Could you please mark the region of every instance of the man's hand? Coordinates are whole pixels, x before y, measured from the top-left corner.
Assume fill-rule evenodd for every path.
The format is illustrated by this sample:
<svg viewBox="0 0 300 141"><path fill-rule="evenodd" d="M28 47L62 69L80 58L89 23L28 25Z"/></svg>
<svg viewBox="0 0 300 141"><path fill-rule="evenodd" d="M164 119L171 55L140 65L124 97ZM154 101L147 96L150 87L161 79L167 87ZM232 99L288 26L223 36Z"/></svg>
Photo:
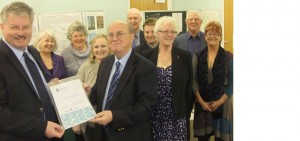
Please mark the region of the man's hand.
<svg viewBox="0 0 300 141"><path fill-rule="evenodd" d="M107 111L103 111L96 114L95 118L90 120L90 122L97 123L101 125L105 125L104 126L108 124L113 120L112 113L110 110L105 110Z"/></svg>
<svg viewBox="0 0 300 141"><path fill-rule="evenodd" d="M45 136L48 138L54 138L52 137L61 138L63 136L64 132L65 131L63 127L56 123L49 121L48 120L46 129L45 134Z"/></svg>

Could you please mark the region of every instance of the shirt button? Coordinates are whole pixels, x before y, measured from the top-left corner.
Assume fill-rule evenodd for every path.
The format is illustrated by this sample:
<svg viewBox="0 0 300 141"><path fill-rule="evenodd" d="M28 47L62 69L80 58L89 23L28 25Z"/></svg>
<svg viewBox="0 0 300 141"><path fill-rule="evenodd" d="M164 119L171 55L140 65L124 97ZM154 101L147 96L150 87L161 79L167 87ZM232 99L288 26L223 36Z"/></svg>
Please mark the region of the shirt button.
<svg viewBox="0 0 300 141"><path fill-rule="evenodd" d="M40 108L40 111L43 112L43 108Z"/></svg>

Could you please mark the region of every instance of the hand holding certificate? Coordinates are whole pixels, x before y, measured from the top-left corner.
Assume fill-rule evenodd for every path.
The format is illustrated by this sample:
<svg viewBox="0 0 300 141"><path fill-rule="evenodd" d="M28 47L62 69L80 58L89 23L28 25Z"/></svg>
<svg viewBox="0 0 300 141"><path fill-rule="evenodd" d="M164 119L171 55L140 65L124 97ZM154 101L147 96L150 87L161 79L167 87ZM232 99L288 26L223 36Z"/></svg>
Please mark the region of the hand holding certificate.
<svg viewBox="0 0 300 141"><path fill-rule="evenodd" d="M79 79L74 79L76 80L71 80L55 85L49 87L51 91L54 104L58 117L59 120L62 126L66 129L77 125L85 122L89 120L94 118L96 114L92 106L89 101L88 97L86 96L85 91Z"/></svg>

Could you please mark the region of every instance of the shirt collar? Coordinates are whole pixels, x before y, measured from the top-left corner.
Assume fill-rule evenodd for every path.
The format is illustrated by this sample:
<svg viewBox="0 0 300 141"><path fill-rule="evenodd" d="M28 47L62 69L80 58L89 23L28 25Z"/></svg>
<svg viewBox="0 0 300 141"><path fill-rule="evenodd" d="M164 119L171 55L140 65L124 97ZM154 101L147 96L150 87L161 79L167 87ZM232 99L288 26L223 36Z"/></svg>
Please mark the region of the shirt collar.
<svg viewBox="0 0 300 141"><path fill-rule="evenodd" d="M194 38L190 32L186 33L188 34L188 39ZM199 31L195 38L200 38L200 31Z"/></svg>
<svg viewBox="0 0 300 141"><path fill-rule="evenodd" d="M138 32L135 33L135 37L136 35L139 39L140 31L139 29Z"/></svg>
<svg viewBox="0 0 300 141"><path fill-rule="evenodd" d="M127 62L132 51L132 48L130 48L130 50L124 55L126 56L123 56L119 61L115 55L115 64L118 60L122 66L126 66L125 65Z"/></svg>
<svg viewBox="0 0 300 141"><path fill-rule="evenodd" d="M21 60L22 56L23 58L23 53L26 52L28 53L28 49L26 46L25 51L22 51L17 49L11 45L6 41L4 37L2 38L3 40L14 53L18 59L19 60Z"/></svg>

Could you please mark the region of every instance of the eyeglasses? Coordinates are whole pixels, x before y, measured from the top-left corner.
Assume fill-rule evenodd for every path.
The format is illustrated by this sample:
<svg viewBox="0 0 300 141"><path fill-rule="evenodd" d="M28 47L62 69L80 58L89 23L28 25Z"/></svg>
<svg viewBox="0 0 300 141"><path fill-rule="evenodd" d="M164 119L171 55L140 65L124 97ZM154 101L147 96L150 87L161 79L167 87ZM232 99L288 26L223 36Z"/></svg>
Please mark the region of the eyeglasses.
<svg viewBox="0 0 300 141"><path fill-rule="evenodd" d="M116 32L118 33L113 34L115 33L109 33L108 36L109 39L113 39L114 37L118 38L122 38L125 34L132 34L130 33Z"/></svg>
<svg viewBox="0 0 300 141"><path fill-rule="evenodd" d="M191 18L187 20L190 22L194 22L193 21L197 22L201 20L198 18Z"/></svg>
<svg viewBox="0 0 300 141"><path fill-rule="evenodd" d="M26 32L31 30L33 28L30 26L25 26L21 27L17 26L9 26L9 29L13 31L25 31Z"/></svg>
<svg viewBox="0 0 300 141"><path fill-rule="evenodd" d="M166 35L170 34L170 32L172 36L173 35L177 34L177 31L172 31L174 30L169 31L165 30L158 30L158 32L160 32Z"/></svg>
<svg viewBox="0 0 300 141"><path fill-rule="evenodd" d="M207 32L206 35L209 36L219 37L221 35L217 32Z"/></svg>

